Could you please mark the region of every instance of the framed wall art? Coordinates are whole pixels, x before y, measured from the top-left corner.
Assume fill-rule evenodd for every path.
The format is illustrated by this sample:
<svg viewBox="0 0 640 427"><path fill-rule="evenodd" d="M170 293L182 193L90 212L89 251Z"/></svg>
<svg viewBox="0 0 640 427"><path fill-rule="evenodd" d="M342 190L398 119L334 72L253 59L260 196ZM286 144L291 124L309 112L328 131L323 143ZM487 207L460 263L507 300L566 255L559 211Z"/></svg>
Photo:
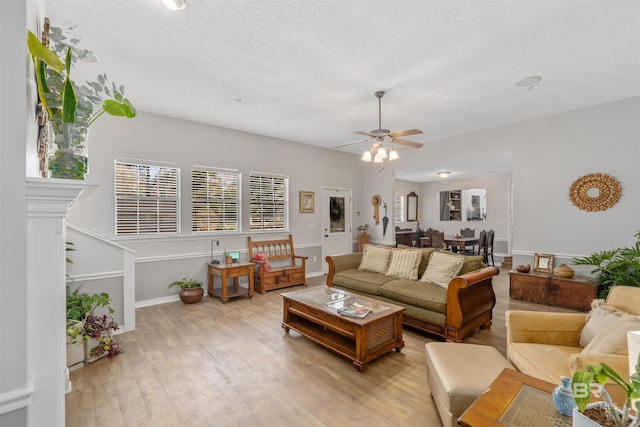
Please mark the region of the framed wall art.
<svg viewBox="0 0 640 427"><path fill-rule="evenodd" d="M300 213L314 213L314 192L310 191L299 191L299 209Z"/></svg>
<svg viewBox="0 0 640 427"><path fill-rule="evenodd" d="M535 253L534 260L534 271L551 273L553 268L553 262L554 256L549 254Z"/></svg>

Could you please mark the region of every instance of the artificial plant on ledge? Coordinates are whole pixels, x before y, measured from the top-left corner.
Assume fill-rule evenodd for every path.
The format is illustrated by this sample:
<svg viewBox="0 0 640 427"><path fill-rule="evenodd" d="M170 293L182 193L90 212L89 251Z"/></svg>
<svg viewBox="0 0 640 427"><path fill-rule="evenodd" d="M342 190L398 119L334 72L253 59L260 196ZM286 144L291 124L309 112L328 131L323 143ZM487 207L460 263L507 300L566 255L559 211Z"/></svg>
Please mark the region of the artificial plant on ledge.
<svg viewBox="0 0 640 427"><path fill-rule="evenodd" d="M60 28L50 27L48 18L46 18L41 42L30 30L27 35L27 45L34 63L40 108L39 109L39 154L41 162L41 172L46 172L47 164L52 177L76 179L83 179L88 170L88 160L86 152L86 136L89 126L105 112L113 116L132 118L136 116L136 111L130 101L124 97L124 88L108 81L106 74L100 74L95 81L80 85L71 79L71 70L78 60L96 57L89 50L78 48L79 38L75 35L71 38L66 37ZM52 132L55 149L51 154L50 144Z"/></svg>

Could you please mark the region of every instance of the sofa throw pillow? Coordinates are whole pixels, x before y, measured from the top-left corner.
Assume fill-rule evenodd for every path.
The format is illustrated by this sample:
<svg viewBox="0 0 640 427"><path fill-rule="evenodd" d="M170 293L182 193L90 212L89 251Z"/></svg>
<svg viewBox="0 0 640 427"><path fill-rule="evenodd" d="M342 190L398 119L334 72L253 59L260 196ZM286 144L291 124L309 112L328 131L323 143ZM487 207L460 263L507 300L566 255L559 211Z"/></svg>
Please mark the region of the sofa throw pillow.
<svg viewBox="0 0 640 427"><path fill-rule="evenodd" d="M628 331L636 330L640 329L640 316L631 315L620 311L616 316L616 320L612 323L599 335L593 338L589 344L582 350L582 354L611 354L628 355L628 346L627 335Z"/></svg>
<svg viewBox="0 0 640 427"><path fill-rule="evenodd" d="M450 281L459 274L460 271L464 262L464 256L441 252L434 252L431 256L424 274L419 281L432 282L442 287L447 288Z"/></svg>
<svg viewBox="0 0 640 427"><path fill-rule="evenodd" d="M422 258L419 266L418 277L422 277L427 268L430 257L433 252L435 252L435 248L419 248L422 254ZM402 248L406 249L409 248L419 250L415 248L407 245L398 244L396 248Z"/></svg>
<svg viewBox="0 0 640 427"><path fill-rule="evenodd" d="M614 307L607 305L604 299L595 299L592 302L590 311L585 320L585 325L581 331L580 340L580 346L584 348L588 346L592 339L600 335L613 323L617 320L622 312Z"/></svg>
<svg viewBox="0 0 640 427"><path fill-rule="evenodd" d="M422 257L422 251L409 249L392 249L389 265L385 275L414 280L418 280L418 270Z"/></svg>
<svg viewBox="0 0 640 427"><path fill-rule="evenodd" d="M388 267L391 254L391 250L387 248L368 244L364 248L359 270L369 271L379 273L385 273Z"/></svg>

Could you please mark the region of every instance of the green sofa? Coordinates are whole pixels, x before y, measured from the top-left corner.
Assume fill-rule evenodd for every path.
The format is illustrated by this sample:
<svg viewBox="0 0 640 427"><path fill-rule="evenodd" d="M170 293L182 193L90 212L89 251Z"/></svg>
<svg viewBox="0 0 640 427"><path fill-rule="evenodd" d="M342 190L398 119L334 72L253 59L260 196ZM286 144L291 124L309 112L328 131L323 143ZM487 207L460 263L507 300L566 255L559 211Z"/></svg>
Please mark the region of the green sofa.
<svg viewBox="0 0 640 427"><path fill-rule="evenodd" d="M360 269L364 252L325 257L329 267L327 286L342 289L405 307L403 318L403 324L443 337L448 341L458 342L478 328L489 329L492 322L492 311L496 300L492 285L492 276L498 275L499 269L482 264L482 256L465 256L463 265L458 275L451 280L446 287L425 281L391 276L382 273ZM421 279L435 250L431 248L423 248L417 277ZM398 248L404 250L418 250L414 248Z"/></svg>

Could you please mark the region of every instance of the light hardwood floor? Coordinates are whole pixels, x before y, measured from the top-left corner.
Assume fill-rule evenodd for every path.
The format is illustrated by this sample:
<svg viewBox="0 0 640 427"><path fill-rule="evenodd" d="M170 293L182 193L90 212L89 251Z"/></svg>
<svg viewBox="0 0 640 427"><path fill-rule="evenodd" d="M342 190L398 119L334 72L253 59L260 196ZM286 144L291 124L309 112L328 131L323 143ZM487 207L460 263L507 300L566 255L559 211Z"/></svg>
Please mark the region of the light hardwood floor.
<svg viewBox="0 0 640 427"><path fill-rule="evenodd" d="M427 386L424 359L424 345L436 337L405 328L404 333L405 347L400 353L392 352L370 363L364 373L358 373L349 361L330 352L292 331L287 335L281 327L282 313L282 293L303 287L295 287L256 295L252 299L239 298L223 304L217 299L204 298L201 303L188 305L176 302L138 309L136 313L137 330L118 336L124 352L113 359L103 359L71 373L73 391L66 396L66 426L320 426L441 426ZM477 331L464 341L494 346L506 354L505 309L516 309L548 311L569 311L508 299L508 273L503 271L493 281L498 301L494 313L494 325L490 331ZM324 284L324 276L307 280L310 286Z"/></svg>

